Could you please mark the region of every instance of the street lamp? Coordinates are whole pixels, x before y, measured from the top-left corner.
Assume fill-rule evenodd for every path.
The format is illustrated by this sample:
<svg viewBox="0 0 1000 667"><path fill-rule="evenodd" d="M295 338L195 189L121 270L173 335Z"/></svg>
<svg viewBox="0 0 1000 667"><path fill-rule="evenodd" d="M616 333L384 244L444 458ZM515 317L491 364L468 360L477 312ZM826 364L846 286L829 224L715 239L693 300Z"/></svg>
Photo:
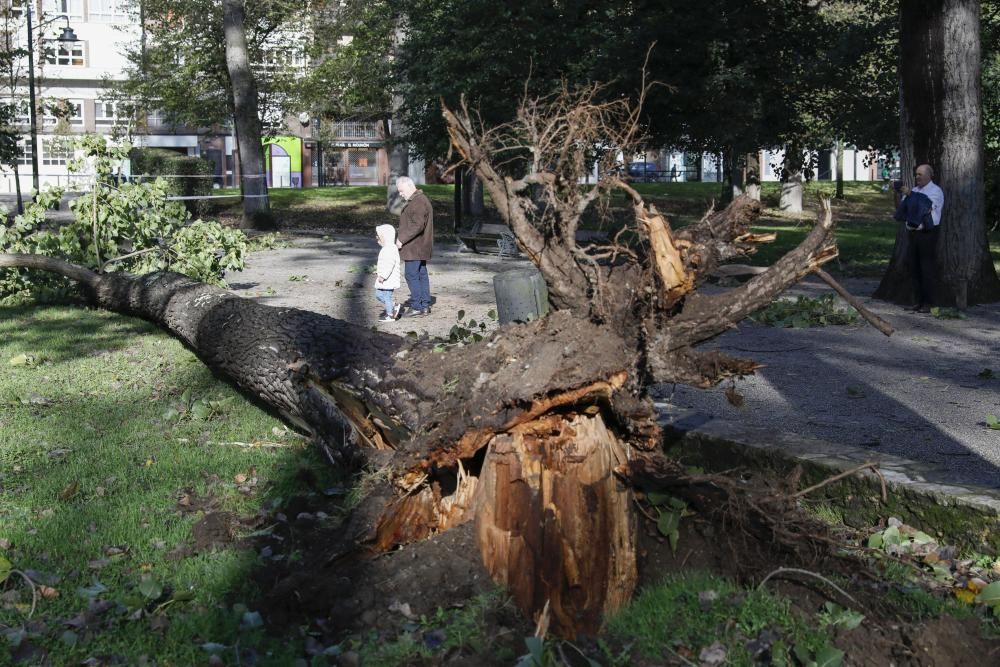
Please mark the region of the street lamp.
<svg viewBox="0 0 1000 667"><path fill-rule="evenodd" d="M34 69L34 56L32 14L31 2L25 5L27 16L28 66L30 141L32 156L33 177L32 182L36 196L39 190L39 180L36 105ZM69 25L69 18L65 15L59 15L38 24L41 33L43 27L60 19L66 19L66 25L56 41L63 42L78 42L77 36Z"/></svg>

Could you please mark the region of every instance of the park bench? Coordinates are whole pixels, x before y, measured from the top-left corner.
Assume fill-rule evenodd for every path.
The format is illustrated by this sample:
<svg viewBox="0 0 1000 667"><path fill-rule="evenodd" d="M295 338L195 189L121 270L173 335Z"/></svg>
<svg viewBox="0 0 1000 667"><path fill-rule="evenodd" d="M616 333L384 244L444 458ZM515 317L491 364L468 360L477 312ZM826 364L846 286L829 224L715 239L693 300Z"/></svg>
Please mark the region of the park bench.
<svg viewBox="0 0 1000 667"><path fill-rule="evenodd" d="M475 253L496 252L501 258L518 256L519 252L514 235L507 225L499 224L476 222L472 228L458 232L458 239L470 250Z"/></svg>
<svg viewBox="0 0 1000 667"><path fill-rule="evenodd" d="M518 257L520 253L515 237L507 225L501 224L476 222L473 227L467 230L460 231L457 236L461 243L469 250L477 254L491 252L496 252L501 258L510 257ZM577 242L585 245L591 243L599 243L607 240L607 233L602 230L578 230L576 236Z"/></svg>

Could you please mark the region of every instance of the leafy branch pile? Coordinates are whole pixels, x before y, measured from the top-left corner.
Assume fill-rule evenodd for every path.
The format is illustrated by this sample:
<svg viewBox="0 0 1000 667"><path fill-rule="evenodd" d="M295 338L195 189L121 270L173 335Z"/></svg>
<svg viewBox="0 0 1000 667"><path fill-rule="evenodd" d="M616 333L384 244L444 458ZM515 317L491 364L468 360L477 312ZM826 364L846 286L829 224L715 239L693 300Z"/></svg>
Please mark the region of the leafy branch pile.
<svg viewBox="0 0 1000 667"><path fill-rule="evenodd" d="M857 314L852 310L845 310L836 308L833 294L814 298L801 296L795 299L778 299L749 317L754 321L769 326L780 328L804 328L834 325L848 325L857 321Z"/></svg>
<svg viewBox="0 0 1000 667"><path fill-rule="evenodd" d="M167 200L167 184L159 179L150 183L113 183L112 172L127 152L127 146L111 148L101 136L85 136L77 144L83 156L73 162L72 168L79 173L87 161L95 167L97 176L93 190L70 203L74 221L64 224L46 221L47 211L58 203L64 192L61 188L45 189L11 224L0 226L0 252L33 254L59 257L98 271L125 271L138 274L166 270L182 273L200 281L221 285L225 270L242 270L248 241L241 231L228 229L215 222L193 221L181 203ZM53 274L19 269L0 270L0 300L13 301L30 297L61 298L69 294L69 281Z"/></svg>

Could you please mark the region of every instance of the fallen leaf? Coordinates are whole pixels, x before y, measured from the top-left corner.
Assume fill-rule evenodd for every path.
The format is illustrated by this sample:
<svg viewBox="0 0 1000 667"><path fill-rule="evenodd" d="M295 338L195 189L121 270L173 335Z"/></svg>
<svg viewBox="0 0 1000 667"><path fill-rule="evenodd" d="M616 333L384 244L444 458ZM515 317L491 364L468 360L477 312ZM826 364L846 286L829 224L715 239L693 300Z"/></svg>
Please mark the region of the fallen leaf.
<svg viewBox="0 0 1000 667"><path fill-rule="evenodd" d="M73 481L64 488L58 495L59 500L65 502L70 500L78 494L80 485L78 481Z"/></svg>
<svg viewBox="0 0 1000 667"><path fill-rule="evenodd" d="M411 610L409 603L399 603L398 601L394 601L387 609L390 611L399 613L408 619L412 619L416 617Z"/></svg>
<svg viewBox="0 0 1000 667"><path fill-rule="evenodd" d="M717 642L703 649L699 654L699 660L703 663L709 665L719 665L724 663L727 658L727 652L726 647L722 644Z"/></svg>

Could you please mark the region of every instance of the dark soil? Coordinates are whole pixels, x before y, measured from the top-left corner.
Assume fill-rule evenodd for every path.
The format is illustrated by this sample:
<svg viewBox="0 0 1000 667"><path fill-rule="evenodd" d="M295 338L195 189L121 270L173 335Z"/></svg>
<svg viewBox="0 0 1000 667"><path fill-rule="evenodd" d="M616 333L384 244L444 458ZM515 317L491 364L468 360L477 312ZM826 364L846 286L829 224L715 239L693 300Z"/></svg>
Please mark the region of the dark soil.
<svg viewBox="0 0 1000 667"><path fill-rule="evenodd" d="M239 524L275 525L271 534L239 544L257 551L260 564L255 576L263 597L256 606L265 611L269 631L278 636L302 638L302 628L309 627L305 647L343 645L347 639L391 641L421 616L466 605L475 596L495 589L480 564L472 527L468 524L428 540L382 554L347 549L357 522L336 520L339 511L337 499L315 494L293 498L267 516L240 520ZM846 665L1000 665L1000 640L983 638L978 619L959 620L947 616L924 621L908 618L886 602L886 591L892 584L881 581L862 561L809 548L798 550L781 546L779 540L761 539L733 524L731 516L700 514L684 520L678 549L675 554L650 521L642 520L640 547L640 587L654 584L666 574L686 570L708 571L753 587L777 567L804 568L837 581L859 603L854 605L816 579L786 575L768 580L767 588L793 601L793 609L809 619L829 600L859 610L867 616L862 626L835 634L835 644L847 653ZM502 646L506 656L525 653L523 639L533 633L535 622L522 617L509 605L493 611L486 621L495 629L487 652L452 651L425 664L474 665L511 665L511 659L496 657ZM583 637L576 643L601 665L606 662L594 641ZM654 664L682 664L674 658ZM636 665L651 664L636 658Z"/></svg>

